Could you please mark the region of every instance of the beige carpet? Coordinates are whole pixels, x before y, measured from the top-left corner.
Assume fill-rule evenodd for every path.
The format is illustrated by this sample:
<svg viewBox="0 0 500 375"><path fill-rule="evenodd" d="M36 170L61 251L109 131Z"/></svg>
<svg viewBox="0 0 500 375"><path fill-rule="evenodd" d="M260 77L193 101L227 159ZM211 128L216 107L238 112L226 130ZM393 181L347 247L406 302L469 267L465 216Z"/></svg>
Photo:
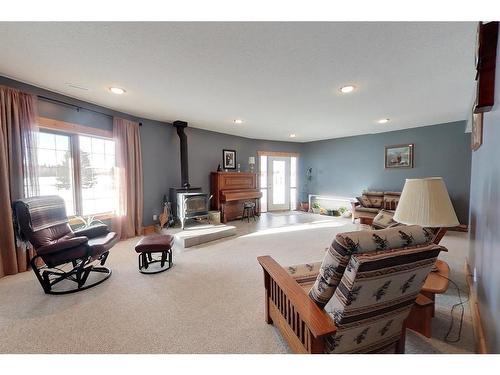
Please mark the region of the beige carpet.
<svg viewBox="0 0 500 375"><path fill-rule="evenodd" d="M175 252L173 269L157 275L143 275L137 271L137 258L133 248L138 238L121 242L112 249L107 265L114 270L108 281L92 289L71 295L57 296L45 295L31 272L0 278L0 352L5 353L286 353L290 351L274 327L264 323L263 276L255 257L262 255L272 255L280 264L287 265L321 260L323 254L337 232L344 230L348 220L309 214L283 215L262 215L257 223L236 222L239 232L238 236ZM449 310L452 304L457 302L456 292L451 287L446 295L438 297L432 340L410 332L407 341L407 353L468 353L473 351L473 340L470 315L467 311L462 340L454 345L441 341L450 321ZM467 248L466 234L451 232L442 242L451 249L444 257L454 269L452 276L463 284L463 258Z"/></svg>

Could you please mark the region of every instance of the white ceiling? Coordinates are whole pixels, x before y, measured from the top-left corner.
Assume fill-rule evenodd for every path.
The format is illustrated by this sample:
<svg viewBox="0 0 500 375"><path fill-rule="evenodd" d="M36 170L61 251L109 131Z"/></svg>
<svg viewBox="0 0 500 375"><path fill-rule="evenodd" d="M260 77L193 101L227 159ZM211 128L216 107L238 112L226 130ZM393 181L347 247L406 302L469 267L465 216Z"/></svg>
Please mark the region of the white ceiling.
<svg viewBox="0 0 500 375"><path fill-rule="evenodd" d="M0 23L0 74L77 98L141 117L170 122L179 119L187 121L194 127L253 138L287 140L290 133L296 133L298 142L387 131L466 119L470 110L474 88L474 50L476 23L429 23L277 23L106 23ZM350 95L341 95L337 89L344 84L354 84L359 88ZM120 97L109 93L108 88L113 85L125 88L128 92ZM387 117L392 120L387 124L378 124L376 120ZM237 117L245 120L241 126L232 123ZM67 83L85 87L88 91L69 87Z"/></svg>

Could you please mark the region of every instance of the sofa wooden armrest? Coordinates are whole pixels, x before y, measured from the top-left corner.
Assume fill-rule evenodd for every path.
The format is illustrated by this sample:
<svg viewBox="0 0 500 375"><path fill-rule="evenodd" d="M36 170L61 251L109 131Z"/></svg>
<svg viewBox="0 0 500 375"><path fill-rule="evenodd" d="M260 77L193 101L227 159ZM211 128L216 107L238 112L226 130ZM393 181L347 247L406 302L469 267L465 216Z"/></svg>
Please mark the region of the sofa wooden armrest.
<svg viewBox="0 0 500 375"><path fill-rule="evenodd" d="M324 353L324 342L323 337L335 333L337 328L328 314L314 303L296 281L270 256L262 256L257 258L264 271L265 297L265 321L270 324L274 323L289 343L292 350L297 353Z"/></svg>

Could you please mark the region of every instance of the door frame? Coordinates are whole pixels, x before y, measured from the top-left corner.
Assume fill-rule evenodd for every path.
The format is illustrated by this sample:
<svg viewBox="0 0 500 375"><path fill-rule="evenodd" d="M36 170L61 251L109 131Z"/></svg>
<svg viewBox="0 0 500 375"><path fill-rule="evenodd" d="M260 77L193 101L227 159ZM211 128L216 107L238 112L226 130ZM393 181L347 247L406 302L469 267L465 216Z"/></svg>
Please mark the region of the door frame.
<svg viewBox="0 0 500 375"><path fill-rule="evenodd" d="M290 170L291 158L287 156L267 156L267 179L268 183L267 206L268 211L279 211L290 210L290 187L291 183L290 178ZM284 180L285 188L284 194L285 196L285 202L282 204L273 204L273 194L274 190L273 181L273 161L281 161L285 163L285 182Z"/></svg>

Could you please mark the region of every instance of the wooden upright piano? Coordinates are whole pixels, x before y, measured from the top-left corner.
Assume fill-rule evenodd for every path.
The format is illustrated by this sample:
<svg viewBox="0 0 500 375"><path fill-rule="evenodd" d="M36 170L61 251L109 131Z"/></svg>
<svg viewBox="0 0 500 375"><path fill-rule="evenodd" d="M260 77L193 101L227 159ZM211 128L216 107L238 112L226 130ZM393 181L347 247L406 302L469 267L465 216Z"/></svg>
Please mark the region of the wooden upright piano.
<svg viewBox="0 0 500 375"><path fill-rule="evenodd" d="M256 205L256 215L260 215L260 199L263 195L257 187L257 173L235 172L211 172L211 179L212 209L217 210L221 212L221 219L223 223L243 217L243 203L247 201L253 201Z"/></svg>

